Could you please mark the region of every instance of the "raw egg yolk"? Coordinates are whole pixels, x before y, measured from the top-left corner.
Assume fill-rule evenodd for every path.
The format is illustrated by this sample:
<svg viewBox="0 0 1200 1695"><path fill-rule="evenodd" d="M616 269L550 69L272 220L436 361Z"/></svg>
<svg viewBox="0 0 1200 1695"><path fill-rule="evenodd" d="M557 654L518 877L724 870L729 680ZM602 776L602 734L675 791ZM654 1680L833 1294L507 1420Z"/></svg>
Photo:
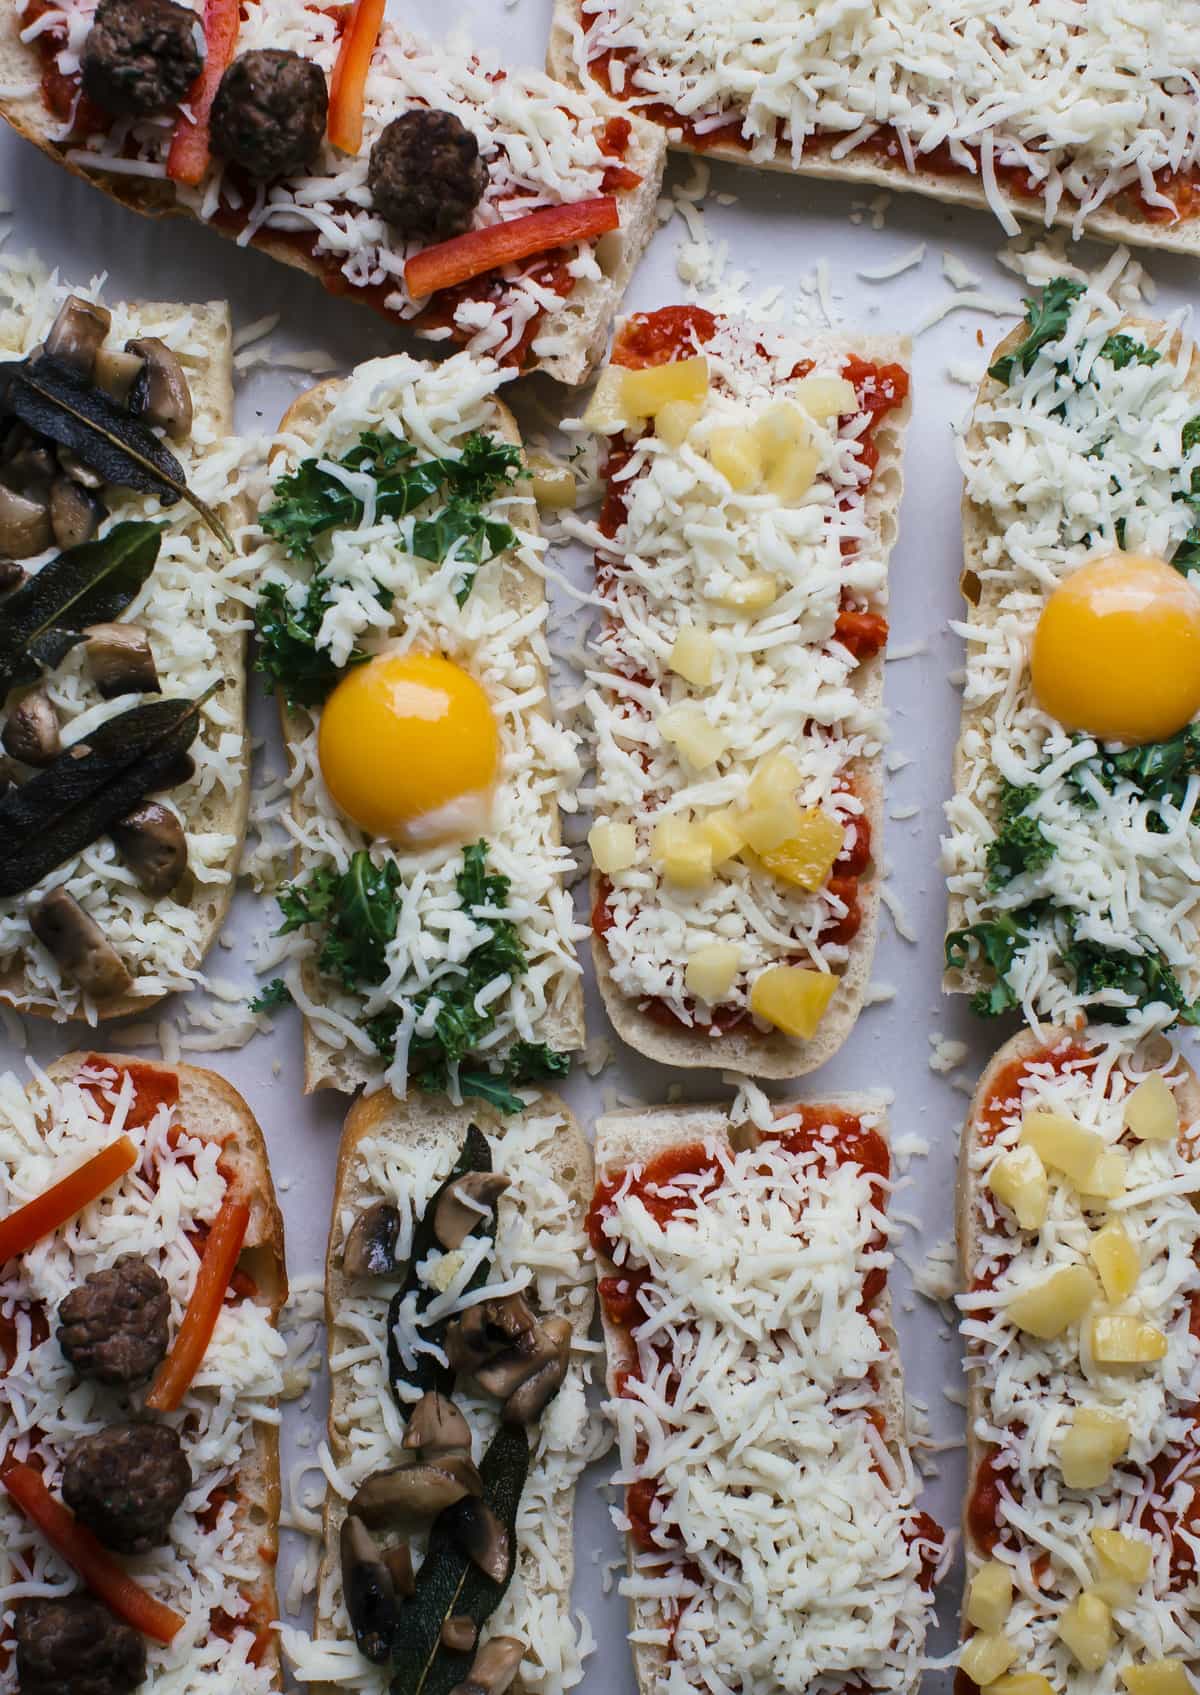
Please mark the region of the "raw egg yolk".
<svg viewBox="0 0 1200 1695"><path fill-rule="evenodd" d="M318 752L323 779L336 805L369 834L412 848L447 839L464 839L486 826L500 759L499 733L487 696L478 682L459 666L436 654L384 654L352 669L329 696L319 721Z"/></svg>
<svg viewBox="0 0 1200 1695"><path fill-rule="evenodd" d="M1086 732L1103 741L1138 743L1163 740L1180 731L1200 710L1200 595L1180 573L1161 560L1136 554L1118 553L1088 561L1050 595L1035 630L1031 659L1033 693L1043 710L1071 730Z"/></svg>

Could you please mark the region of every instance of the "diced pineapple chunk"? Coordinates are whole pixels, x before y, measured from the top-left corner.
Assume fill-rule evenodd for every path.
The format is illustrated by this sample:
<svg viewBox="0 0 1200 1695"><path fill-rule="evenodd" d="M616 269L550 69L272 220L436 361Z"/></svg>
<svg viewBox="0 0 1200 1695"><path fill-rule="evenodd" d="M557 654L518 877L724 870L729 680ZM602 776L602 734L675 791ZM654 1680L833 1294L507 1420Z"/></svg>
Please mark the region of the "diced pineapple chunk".
<svg viewBox="0 0 1200 1695"><path fill-rule="evenodd" d="M557 464L546 455L534 453L528 456L528 464L531 475L531 491L538 506L554 510L572 508L576 505L577 489L575 478L568 466Z"/></svg>
<svg viewBox="0 0 1200 1695"><path fill-rule="evenodd" d="M719 593L711 597L718 604L734 610L750 612L764 610L778 598L779 589L776 575L764 572L753 572L730 584Z"/></svg>
<svg viewBox="0 0 1200 1695"><path fill-rule="evenodd" d="M1127 1299L1136 1285L1140 1269L1138 1249L1123 1223L1113 1219L1091 1238L1090 1252L1108 1299L1115 1302Z"/></svg>
<svg viewBox="0 0 1200 1695"><path fill-rule="evenodd" d="M805 813L791 796L787 796L752 806L741 814L741 827L746 842L758 855L768 853L802 832Z"/></svg>
<svg viewBox="0 0 1200 1695"><path fill-rule="evenodd" d="M674 746L691 766L699 770L714 764L728 746L728 738L724 732L710 723L702 708L694 702L683 702L664 711L657 720L657 727L664 740Z"/></svg>
<svg viewBox="0 0 1200 1695"><path fill-rule="evenodd" d="M792 798L801 781L801 773L793 758L787 752L776 752L768 755L760 761L750 778L746 792L747 803L751 806Z"/></svg>
<svg viewBox="0 0 1200 1695"><path fill-rule="evenodd" d="M1079 1187L1081 1195L1086 1202L1097 1200L1112 1200L1125 1193L1128 1174L1128 1162L1124 1153L1118 1148L1110 1148L1101 1154Z"/></svg>
<svg viewBox="0 0 1200 1695"><path fill-rule="evenodd" d="M1070 1488L1087 1489L1100 1487L1108 1480L1114 1463L1123 1457L1128 1450L1132 1432L1128 1420L1097 1407L1083 1406L1076 1410L1071 1428L1059 1446L1060 1467L1064 1481Z"/></svg>
<svg viewBox="0 0 1200 1695"><path fill-rule="evenodd" d="M800 380L791 391L799 403L813 418L823 420L853 413L859 410L854 386L844 377L811 375Z"/></svg>
<svg viewBox="0 0 1200 1695"><path fill-rule="evenodd" d="M655 826L652 837L652 854L667 880L681 887L702 887L712 880L712 851L696 827L681 817L675 816L663 820Z"/></svg>
<svg viewBox="0 0 1200 1695"><path fill-rule="evenodd" d="M696 687L705 687L712 683L715 651L711 635L703 628L687 625L679 630L674 641L669 660L670 669Z"/></svg>
<svg viewBox="0 0 1200 1695"><path fill-rule="evenodd" d="M745 845L741 814L730 807L708 813L699 823L698 827L704 840L708 842L711 849L714 868L726 862L740 852Z"/></svg>
<svg viewBox="0 0 1200 1695"><path fill-rule="evenodd" d="M690 955L685 972L685 985L690 994L710 1004L721 1000L728 992L736 977L740 960L740 950L736 944L718 942L702 946Z"/></svg>
<svg viewBox="0 0 1200 1695"><path fill-rule="evenodd" d="M1144 1582L1149 1573L1152 1561L1152 1549L1150 1544L1109 1528L1096 1527L1091 1530L1091 1538L1104 1572L1128 1583L1137 1585Z"/></svg>
<svg viewBox="0 0 1200 1695"><path fill-rule="evenodd" d="M600 375L582 419L584 427L595 433L608 435L621 431L631 426L635 420L627 415L624 404L624 380L627 373L622 367L608 366Z"/></svg>
<svg viewBox="0 0 1200 1695"><path fill-rule="evenodd" d="M994 1162L987 1179L987 1188L1012 1212L1022 1229L1038 1229L1045 1220L1048 1203L1049 1184L1045 1168L1035 1148L1025 1145L1014 1148L1002 1155Z"/></svg>
<svg viewBox="0 0 1200 1695"><path fill-rule="evenodd" d="M677 448L681 446L700 417L703 409L701 405L681 400L668 402L659 408L654 419L655 434L670 447Z"/></svg>
<svg viewBox="0 0 1200 1695"><path fill-rule="evenodd" d="M1100 1597L1089 1591L1083 1591L1058 1618L1057 1633L1081 1667L1086 1671L1095 1672L1101 1669L1111 1654L1113 1646L1113 1630L1111 1610Z"/></svg>
<svg viewBox="0 0 1200 1695"><path fill-rule="evenodd" d="M750 428L735 425L714 428L709 435L707 446L708 457L713 466L726 480L735 492L750 491L762 481L763 465L758 439Z"/></svg>
<svg viewBox="0 0 1200 1695"><path fill-rule="evenodd" d="M997 1633L1001 1631L1012 1607L1013 1587L1009 1569L993 1559L982 1565L972 1578L968 1588L966 1611L967 1620L978 1630L987 1633Z"/></svg>
<svg viewBox="0 0 1200 1695"><path fill-rule="evenodd" d="M992 1684L1006 1671L1016 1657L1018 1649L1001 1633L978 1632L966 1642L961 1651L959 1665L962 1672L972 1681L983 1688Z"/></svg>
<svg viewBox="0 0 1200 1695"><path fill-rule="evenodd" d="M791 1036L806 1039L814 1035L838 985L838 978L830 973L820 973L800 967L781 965L768 968L755 979L751 989L751 1008L756 1015Z"/></svg>
<svg viewBox="0 0 1200 1695"><path fill-rule="evenodd" d="M608 875L627 869L635 863L637 856L636 832L631 824L596 821L589 832L588 841L595 868L603 874Z"/></svg>
<svg viewBox="0 0 1200 1695"><path fill-rule="evenodd" d="M1029 1672L1008 1673L986 1686L985 1695L1055 1695L1055 1691L1047 1678L1041 1674Z"/></svg>
<svg viewBox="0 0 1200 1695"><path fill-rule="evenodd" d="M1103 1137L1066 1115L1041 1109L1035 1109L1025 1113L1020 1134L1021 1143L1035 1148L1046 1167L1063 1172L1078 1187L1092 1171L1105 1148Z"/></svg>
<svg viewBox="0 0 1200 1695"><path fill-rule="evenodd" d="M1091 1322L1090 1337L1092 1356L1100 1364L1127 1365L1155 1363L1165 1357L1168 1345L1166 1336L1154 1325L1131 1315L1104 1313L1094 1316Z"/></svg>
<svg viewBox="0 0 1200 1695"><path fill-rule="evenodd" d="M843 826L818 808L810 808L801 812L799 829L773 849L760 850L761 861L773 875L783 881L810 891L815 891L823 885L844 845L845 833Z"/></svg>
<svg viewBox="0 0 1200 1695"><path fill-rule="evenodd" d="M1136 1138L1143 1140L1174 1140L1178 1135L1180 1123L1179 1108L1175 1096L1161 1073L1153 1073L1136 1086L1125 1102L1124 1125Z"/></svg>
<svg viewBox="0 0 1200 1695"><path fill-rule="evenodd" d="M768 468L797 448L810 445L812 437L810 415L792 400L784 399L770 404L758 417L754 425L764 463Z"/></svg>
<svg viewBox="0 0 1200 1695"><path fill-rule="evenodd" d="M1008 1317L1018 1328L1041 1339L1051 1339L1060 1335L1072 1324L1079 1321L1087 1310L1100 1297L1100 1289L1091 1271L1083 1265L1070 1265L1050 1274L1009 1301L1005 1310Z"/></svg>
<svg viewBox="0 0 1200 1695"><path fill-rule="evenodd" d="M802 499L811 489L820 465L820 455L812 445L800 445L779 454L768 467L765 480L768 491L785 504L792 504Z"/></svg>
<svg viewBox="0 0 1200 1695"><path fill-rule="evenodd" d="M1181 1660L1161 1659L1127 1666L1121 1669L1120 1677L1130 1695L1194 1695L1194 1687Z"/></svg>
<svg viewBox="0 0 1200 1695"><path fill-rule="evenodd" d="M622 407L627 417L654 418L665 405L674 402L700 403L706 398L709 385L708 361L703 355L695 356L645 368L625 370L621 396Z"/></svg>

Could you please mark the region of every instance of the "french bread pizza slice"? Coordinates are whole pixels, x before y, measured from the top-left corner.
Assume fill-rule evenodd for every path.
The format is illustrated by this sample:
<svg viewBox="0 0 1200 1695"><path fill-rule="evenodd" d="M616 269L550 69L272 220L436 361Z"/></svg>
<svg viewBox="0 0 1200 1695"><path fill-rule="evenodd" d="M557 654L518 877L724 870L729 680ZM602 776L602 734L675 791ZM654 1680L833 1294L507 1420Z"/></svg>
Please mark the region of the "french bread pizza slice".
<svg viewBox="0 0 1200 1695"><path fill-rule="evenodd" d="M658 131L599 92L585 94L535 71L507 70L495 57L418 40L385 19L383 3L310 6L299 0L53 0L5 0L0 12L0 115L50 157L138 212L189 217L318 278L333 294L364 303L432 340L455 340L516 369L541 369L566 382L580 382L601 353L617 305L653 228L665 146Z"/></svg>
<svg viewBox="0 0 1200 1695"><path fill-rule="evenodd" d="M824 336L811 339L718 317L699 307L672 307L626 319L583 421L606 438L604 504L594 531L597 590L605 605L592 641L588 702L595 728L592 949L606 1006L619 1036L643 1053L672 1065L728 1066L751 1075L787 1077L814 1069L844 1042L862 1006L877 930L879 895L874 853L882 826L882 697L889 553L896 537L909 383L904 342Z"/></svg>
<svg viewBox="0 0 1200 1695"><path fill-rule="evenodd" d="M577 738L555 723L548 695L547 603L536 514L515 423L497 396L511 374L464 351L434 366L401 355L373 362L300 398L282 422L251 561L259 582L259 665L278 686L288 748L296 876L280 893L284 932L295 934L299 960L286 978L305 1015L306 1087L378 1087L481 1098L519 1112L521 1087L564 1072L583 1037L581 976L567 879L574 863L560 836L559 797L578 777Z"/></svg>
<svg viewBox="0 0 1200 1695"><path fill-rule="evenodd" d="M597 1186L587 1224L597 1259L608 1359L609 1413L616 1426L624 1507L613 1515L628 1539L631 1640L641 1695L737 1687L749 1695L794 1695L812 1689L915 1690L919 1683L934 1578L942 1562L942 1532L916 1505L917 1484L906 1435L902 1377L887 1288L890 1157L882 1103L865 1096L784 1108L766 1131L732 1121L721 1107L693 1107L607 1115L597 1123Z"/></svg>
<svg viewBox="0 0 1200 1695"><path fill-rule="evenodd" d="M1147 1031L1200 1018L1200 834L1195 815L1200 790L1200 523L1200 363L1178 325L1128 317L1103 286L1063 276L1029 299L1026 319L996 348L962 443L966 663L961 727L942 855L950 894L945 987L972 994L974 1009L984 1017L1020 1009L1032 1027L1119 1026L1131 1042Z"/></svg>
<svg viewBox="0 0 1200 1695"><path fill-rule="evenodd" d="M593 1177L590 1148L561 1102L549 1095L507 1122L420 1099L404 1105L381 1093L356 1103L348 1116L339 1155L326 1273L331 1389L325 1541L312 1640L289 1631L286 1648L299 1676L326 1693L348 1690L397 1695L480 1687L499 1695L508 1687L554 1695L579 1683L581 1643L570 1613L574 1484L594 1449L585 1395L595 1279L583 1226Z"/></svg>
<svg viewBox="0 0 1200 1695"><path fill-rule="evenodd" d="M960 1160L959 1225L962 1324L969 1379L969 1474L964 1520L967 1584L961 1671L967 1680L998 1695L1044 1695L1059 1689L1132 1695L1186 1695L1200 1666L1200 1630L1196 1611L1200 1512L1200 1091L1193 1073L1160 1036L1138 1050L1105 1047L1060 1029L1017 1036L997 1053L980 1081L965 1127Z"/></svg>
<svg viewBox="0 0 1200 1695"><path fill-rule="evenodd" d="M249 790L244 649L249 620L234 534L246 513L240 443L233 436L231 327L226 304L103 303L94 289L71 291L31 262L9 261L0 277L0 342L6 358L0 404L0 1000L26 1014L97 1021L149 1008L165 994L194 986L230 903L245 829Z"/></svg>
<svg viewBox="0 0 1200 1695"><path fill-rule="evenodd" d="M274 1574L279 1518L278 1411L286 1349L275 1324L287 1292L281 1223L261 1132L239 1094L212 1072L81 1052L59 1060L26 1091L9 1075L0 1084L0 1423L0 1687L9 1695L41 1690L170 1691L172 1695L263 1694L281 1687Z"/></svg>
<svg viewBox="0 0 1200 1695"><path fill-rule="evenodd" d="M616 96L627 109L662 125L672 146L710 157L852 185L914 192L954 204L989 209L1009 236L1026 222L1195 254L1200 244L1200 135L1192 86L1200 61L1185 17L1167 0L1133 8L1071 5L1049 30L1023 0L988 5L983 46L980 9L969 0L885 0L861 11L797 0L701 0L682 8L666 0L556 0L548 63L556 75Z"/></svg>

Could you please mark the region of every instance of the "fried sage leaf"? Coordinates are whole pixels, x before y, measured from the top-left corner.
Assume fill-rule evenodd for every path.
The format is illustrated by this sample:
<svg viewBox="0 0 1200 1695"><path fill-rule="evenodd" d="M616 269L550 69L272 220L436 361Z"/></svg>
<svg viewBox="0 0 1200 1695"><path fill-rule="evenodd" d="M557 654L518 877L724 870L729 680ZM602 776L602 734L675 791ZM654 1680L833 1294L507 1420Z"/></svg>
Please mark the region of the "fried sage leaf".
<svg viewBox="0 0 1200 1695"><path fill-rule="evenodd" d="M390 1695L448 1695L465 1677L474 1653L456 1654L441 1642L442 1627L449 1616L469 1616L478 1628L493 1614L507 1590L515 1566L517 1513L530 1462L528 1438L524 1428L502 1426L485 1452L479 1468L483 1487L482 1498L508 1532L509 1566L503 1582L492 1581L461 1549L454 1536L454 1507L442 1513L434 1524L425 1560L418 1571L413 1595L402 1603L392 1648L394 1669Z"/></svg>
<svg viewBox="0 0 1200 1695"><path fill-rule="evenodd" d="M117 405L110 397L53 357L44 354L36 359L0 365L0 406L31 429L64 447L110 484L158 496L165 506L184 498L227 549L232 549L232 540L216 513L188 487L183 466L149 427Z"/></svg>
<svg viewBox="0 0 1200 1695"><path fill-rule="evenodd" d="M0 797L0 898L19 894L102 835L150 793L176 782L180 761L199 730L200 708L210 692L196 700L174 699L138 706L107 721L82 742L74 744L34 777Z"/></svg>
<svg viewBox="0 0 1200 1695"><path fill-rule="evenodd" d="M160 548L163 524L128 520L117 524L102 538L64 552L43 567L6 598L0 616L0 700L13 686L36 681L43 667L52 668L82 638L87 626L113 621L128 607L153 570Z"/></svg>
<svg viewBox="0 0 1200 1695"><path fill-rule="evenodd" d="M421 1394L432 1391L449 1395L454 1385L455 1375L449 1367L441 1365L430 1354L420 1353L411 1369L401 1358L395 1339L400 1307L408 1296L417 1290L417 1311L422 1312L437 1292L420 1284L417 1267L437 1245L433 1223L438 1201L448 1187L467 1172L490 1172L493 1168L491 1150L486 1138L477 1126L471 1124L460 1148L453 1167L432 1197L414 1229L408 1275L390 1303L388 1323L389 1378L395 1391L400 1384ZM494 1212L483 1218L472 1234L494 1238L496 1221ZM490 1271L490 1257L485 1257L468 1286L473 1289L485 1281ZM439 1343L445 1324L429 1328L425 1333L427 1340ZM407 1414L408 1404L397 1396L402 1414Z"/></svg>

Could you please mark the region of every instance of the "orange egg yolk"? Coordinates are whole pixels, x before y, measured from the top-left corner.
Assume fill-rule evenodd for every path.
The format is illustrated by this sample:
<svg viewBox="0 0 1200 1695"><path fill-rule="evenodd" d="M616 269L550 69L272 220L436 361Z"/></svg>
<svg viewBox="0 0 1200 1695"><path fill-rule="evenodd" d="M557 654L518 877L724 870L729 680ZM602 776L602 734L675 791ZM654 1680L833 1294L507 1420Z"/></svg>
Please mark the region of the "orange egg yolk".
<svg viewBox="0 0 1200 1695"><path fill-rule="evenodd" d="M1117 552L1085 563L1051 594L1040 617L1033 640L1031 666L1033 693L1043 710L1071 730L1085 732L1101 740L1135 744L1166 739L1185 727L1200 709L1200 595L1182 575L1160 559Z"/></svg>
<svg viewBox="0 0 1200 1695"><path fill-rule="evenodd" d="M437 654L384 654L350 670L327 699L319 724L318 753L323 778L335 804L367 833L413 849L441 840L466 839L486 826L500 759L500 734L483 687L462 668Z"/></svg>

